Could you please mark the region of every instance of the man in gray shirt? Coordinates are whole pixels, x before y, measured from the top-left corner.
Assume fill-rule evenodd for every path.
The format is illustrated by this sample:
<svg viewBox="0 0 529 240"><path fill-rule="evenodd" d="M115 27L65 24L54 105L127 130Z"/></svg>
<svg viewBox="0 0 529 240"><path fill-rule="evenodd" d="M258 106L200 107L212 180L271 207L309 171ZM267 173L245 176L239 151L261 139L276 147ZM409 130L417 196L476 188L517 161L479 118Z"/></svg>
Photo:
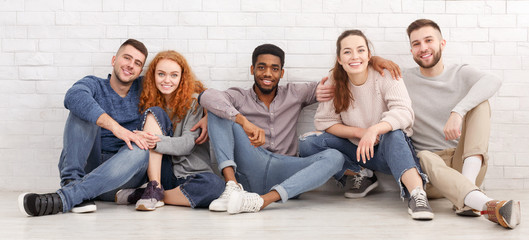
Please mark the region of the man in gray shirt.
<svg viewBox="0 0 529 240"><path fill-rule="evenodd" d="M429 198L445 197L453 203L457 214L465 216L478 216L482 214L490 220L497 223L506 228L514 228L520 223L520 205L519 201L510 200L504 201L493 200L480 191L479 187L482 183L486 172L488 157L487 153L488 149L490 129L490 107L488 101L501 86L501 80L494 76L466 65L444 65L441 55L446 43L442 36L439 26L433 21L426 19L419 19L409 25L407 32L410 40L411 52L415 61L420 67L404 70L404 78L412 103L416 117L413 129L414 134L412 138L413 144L417 150L423 170L429 177L430 183L426 189Z"/></svg>

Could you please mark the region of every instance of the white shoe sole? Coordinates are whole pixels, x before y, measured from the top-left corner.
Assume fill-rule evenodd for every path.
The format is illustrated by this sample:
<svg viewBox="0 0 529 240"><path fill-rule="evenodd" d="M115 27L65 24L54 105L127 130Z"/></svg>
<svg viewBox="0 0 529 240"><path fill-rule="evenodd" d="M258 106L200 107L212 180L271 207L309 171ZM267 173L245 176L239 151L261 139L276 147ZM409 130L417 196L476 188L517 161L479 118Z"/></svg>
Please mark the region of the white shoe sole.
<svg viewBox="0 0 529 240"><path fill-rule="evenodd" d="M136 206L136 210L141 211L153 211L157 209L155 208L163 207L165 205L163 201L158 201L155 205L154 207L148 207L143 204L138 204L140 205Z"/></svg>
<svg viewBox="0 0 529 240"><path fill-rule="evenodd" d="M345 192L344 195L347 198L351 198L353 199L358 198L362 198L364 197L371 191L375 188L378 187L378 181L376 181L376 182L369 186L365 191L361 193L357 193Z"/></svg>
<svg viewBox="0 0 529 240"><path fill-rule="evenodd" d="M432 220L434 217L434 213L425 211L417 212L414 213L409 207L408 209L408 213L411 215L412 219L417 220Z"/></svg>
<svg viewBox="0 0 529 240"><path fill-rule="evenodd" d="M88 205L81 207L73 207L71 210L71 212L76 213L86 213L95 212L97 210L97 206L95 204L91 205L93 204L89 205Z"/></svg>
<svg viewBox="0 0 529 240"><path fill-rule="evenodd" d="M510 219L504 219L505 223L507 224L509 228L513 229L518 225L520 224L521 220L520 207L520 203L519 201L515 201L513 200L511 204L512 204L511 209L511 214ZM508 204L510 203L506 203L506 205Z"/></svg>
<svg viewBox="0 0 529 240"><path fill-rule="evenodd" d="M28 192L24 193L23 193L18 196L18 203L19 211L24 215L29 217L30 216L26 211L24 205L24 199L26 195L31 194Z"/></svg>

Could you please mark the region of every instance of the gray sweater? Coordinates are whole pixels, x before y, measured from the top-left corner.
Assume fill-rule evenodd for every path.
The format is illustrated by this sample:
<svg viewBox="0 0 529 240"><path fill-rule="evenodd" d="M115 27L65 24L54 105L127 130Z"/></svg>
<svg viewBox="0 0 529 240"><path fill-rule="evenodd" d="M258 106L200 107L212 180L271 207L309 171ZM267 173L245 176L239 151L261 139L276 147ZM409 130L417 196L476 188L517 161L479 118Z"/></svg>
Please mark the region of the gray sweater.
<svg viewBox="0 0 529 240"><path fill-rule="evenodd" d="M200 130L193 132L189 130L203 117L203 108L198 104L196 99L197 95L195 93L193 103L187 114L183 120L176 124L173 136L158 136L162 139L157 144L155 151L163 154L172 155L173 169L174 173L177 178L184 178L191 175L203 172L213 172L210 165L209 143L205 143L200 145L195 145L195 139L199 136ZM198 106L196 112L194 111L197 104Z"/></svg>
<svg viewBox="0 0 529 240"><path fill-rule="evenodd" d="M413 130L414 134L412 138L414 146L418 151L422 150L439 151L445 149L457 147L458 140L446 141L443 130L451 112L455 112L464 117L467 112L482 102L492 97L498 90L501 85L501 80L493 75L466 65L445 65L443 73L434 77L426 77L421 74L419 67L409 69L405 69L403 75L409 95L412 101L412 107L415 113L415 122L413 126Z"/></svg>

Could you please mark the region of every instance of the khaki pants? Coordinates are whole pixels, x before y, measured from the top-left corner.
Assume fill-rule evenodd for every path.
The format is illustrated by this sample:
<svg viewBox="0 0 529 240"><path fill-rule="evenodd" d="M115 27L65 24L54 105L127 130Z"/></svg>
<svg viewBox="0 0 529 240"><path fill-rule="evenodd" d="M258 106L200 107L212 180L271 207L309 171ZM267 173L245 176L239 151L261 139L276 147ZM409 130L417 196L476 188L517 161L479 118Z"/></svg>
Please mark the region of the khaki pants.
<svg viewBox="0 0 529 240"><path fill-rule="evenodd" d="M426 187L426 191L429 198L440 198L445 197L453 203L458 208L464 207L464 199L470 191L478 190L484 179L487 168L488 158L487 154L490 134L490 106L488 101L484 101L467 113L463 120L462 133L457 147L436 152L426 151L420 151L418 155L422 169L428 175L430 182ZM464 159L474 155L483 155L483 162L475 184L470 181L461 174Z"/></svg>

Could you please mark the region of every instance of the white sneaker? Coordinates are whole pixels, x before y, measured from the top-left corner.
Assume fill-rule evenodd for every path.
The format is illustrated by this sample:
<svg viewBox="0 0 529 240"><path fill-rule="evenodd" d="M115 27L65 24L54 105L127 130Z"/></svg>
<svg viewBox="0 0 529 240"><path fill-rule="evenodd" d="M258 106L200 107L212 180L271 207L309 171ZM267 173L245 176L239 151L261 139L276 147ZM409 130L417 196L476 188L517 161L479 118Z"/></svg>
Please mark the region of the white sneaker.
<svg viewBox="0 0 529 240"><path fill-rule="evenodd" d="M258 212L264 204L264 200L257 193L243 192L233 192L229 198L227 211L231 214L235 214L245 212Z"/></svg>
<svg viewBox="0 0 529 240"><path fill-rule="evenodd" d="M209 206L209 210L212 211L217 211L222 212L227 211L228 201L230 197L233 192L242 192L244 187L240 184L238 184L233 181L228 181L226 184L225 190L220 196L220 197L211 202Z"/></svg>

